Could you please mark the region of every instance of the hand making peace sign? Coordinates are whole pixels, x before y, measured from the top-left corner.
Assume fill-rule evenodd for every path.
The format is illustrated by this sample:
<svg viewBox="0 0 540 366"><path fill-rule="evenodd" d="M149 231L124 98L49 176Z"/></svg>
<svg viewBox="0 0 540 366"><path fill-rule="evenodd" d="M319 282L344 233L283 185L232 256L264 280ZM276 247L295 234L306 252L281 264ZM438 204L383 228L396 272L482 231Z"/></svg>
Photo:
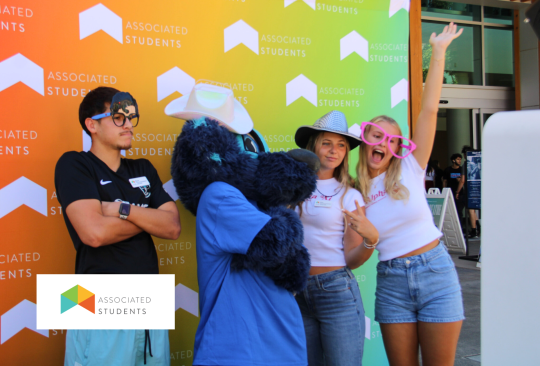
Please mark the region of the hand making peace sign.
<svg viewBox="0 0 540 366"><path fill-rule="evenodd" d="M361 207L355 199L356 209L357 207L356 214L344 209L343 211L347 217L349 227L355 231L365 239L367 244L373 244L379 241L379 235L378 231L374 226L367 218L365 214L365 207Z"/></svg>

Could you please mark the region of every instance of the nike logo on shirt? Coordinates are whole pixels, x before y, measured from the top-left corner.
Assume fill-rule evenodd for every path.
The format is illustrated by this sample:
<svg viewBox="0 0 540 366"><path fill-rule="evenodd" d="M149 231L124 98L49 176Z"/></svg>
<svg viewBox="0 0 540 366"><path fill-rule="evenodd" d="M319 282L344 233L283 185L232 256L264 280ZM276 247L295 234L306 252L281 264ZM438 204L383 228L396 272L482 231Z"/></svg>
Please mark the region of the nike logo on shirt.
<svg viewBox="0 0 540 366"><path fill-rule="evenodd" d="M100 182L101 185L105 185L113 182L111 181L103 181L103 178Z"/></svg>

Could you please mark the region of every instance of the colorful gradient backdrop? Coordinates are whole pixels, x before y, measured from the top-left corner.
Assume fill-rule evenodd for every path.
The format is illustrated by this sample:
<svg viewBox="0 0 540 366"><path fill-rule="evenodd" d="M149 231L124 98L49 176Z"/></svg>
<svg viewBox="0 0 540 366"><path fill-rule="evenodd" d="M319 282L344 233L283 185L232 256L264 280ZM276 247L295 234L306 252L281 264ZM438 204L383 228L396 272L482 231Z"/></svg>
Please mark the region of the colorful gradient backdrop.
<svg viewBox="0 0 540 366"><path fill-rule="evenodd" d="M381 114L388 114L400 122L407 134L407 110L408 0L216 0L139 2L123 0L89 0L13 1L0 4L0 160L0 229L3 237L0 246L0 365L60 365L63 361L65 330L35 330L36 274L74 273L75 251L67 232L54 188L54 167L59 157L66 151L83 149L83 135L78 120L78 107L84 94L99 85L110 86L133 93L140 106L141 120L134 132L133 148L125 154L127 158L147 158L155 165L164 184L170 181L170 160L173 146L182 126L182 121L165 116L164 109L169 102L188 92L194 83L202 81L230 87L249 112L256 126L274 151L294 149L294 131L301 125L310 124L332 109L344 111L351 126ZM154 238L160 262L160 273L174 273L180 289L197 292L194 218L177 201L184 229L176 242ZM356 271L363 297L370 330L365 346L364 365L387 365L379 325L374 321L375 257ZM170 333L171 365L192 365L194 335L199 318L182 307L176 311L176 330ZM351 157L353 168L357 160L355 150Z"/></svg>

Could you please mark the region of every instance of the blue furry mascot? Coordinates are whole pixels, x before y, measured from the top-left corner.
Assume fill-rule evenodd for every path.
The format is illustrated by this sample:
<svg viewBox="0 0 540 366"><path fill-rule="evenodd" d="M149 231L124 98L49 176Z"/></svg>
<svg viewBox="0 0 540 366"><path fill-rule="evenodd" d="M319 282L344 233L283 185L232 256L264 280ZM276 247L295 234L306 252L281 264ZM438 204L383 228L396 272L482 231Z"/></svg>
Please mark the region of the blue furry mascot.
<svg viewBox="0 0 540 366"><path fill-rule="evenodd" d="M262 136L253 129L253 124L247 112L228 89L199 83L191 93L172 102L166 107L165 114L187 120L175 145L172 161L172 176L178 194L186 209L196 216L196 245L201 319L196 333L193 365L270 365L307 366L306 343L302 318L293 294L306 286L310 265L309 255L303 244L303 228L297 214L286 206L295 204L307 198L316 187L316 172L320 164L316 155L304 150L294 150L287 153L270 153Z"/></svg>

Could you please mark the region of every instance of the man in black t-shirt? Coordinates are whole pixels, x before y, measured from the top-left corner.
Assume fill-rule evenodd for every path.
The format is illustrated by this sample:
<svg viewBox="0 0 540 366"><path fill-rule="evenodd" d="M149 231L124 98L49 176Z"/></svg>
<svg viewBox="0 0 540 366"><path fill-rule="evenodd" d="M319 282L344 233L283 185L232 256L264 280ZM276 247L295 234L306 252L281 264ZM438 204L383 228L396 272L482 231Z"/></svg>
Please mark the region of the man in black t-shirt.
<svg viewBox="0 0 540 366"><path fill-rule="evenodd" d="M443 175L443 186L451 189L453 194L456 199L459 198L459 194L463 193L462 190L465 180L463 173L463 169L461 166L462 158L461 154L456 153L451 156L452 165L446 168Z"/></svg>
<svg viewBox="0 0 540 366"><path fill-rule="evenodd" d="M466 198L464 194L463 186L465 182L465 177L463 173L463 169L461 166L462 159L462 155L458 153L451 155L452 165L446 168L443 175L443 187L449 187L452 191L454 197L457 210L460 221L463 226L463 210L465 206L465 202Z"/></svg>
<svg viewBox="0 0 540 366"><path fill-rule="evenodd" d="M67 152L58 161L55 172L55 183L58 200L64 209L66 226L77 252L75 270L76 274L159 274L158 259L151 235L166 239L177 240L181 230L179 214L175 203L164 190L156 170L147 159L121 159L121 150L131 148L133 129L138 123L139 114L137 102L129 93L122 93L113 88L99 87L86 95L79 108L79 121L82 127L92 138L92 146L89 152ZM111 364L134 365L140 363L139 356L148 364L168 365L170 361L168 330L69 330L66 339L65 365L100 365ZM151 348L146 349L147 340ZM147 350L152 357L147 357Z"/></svg>

